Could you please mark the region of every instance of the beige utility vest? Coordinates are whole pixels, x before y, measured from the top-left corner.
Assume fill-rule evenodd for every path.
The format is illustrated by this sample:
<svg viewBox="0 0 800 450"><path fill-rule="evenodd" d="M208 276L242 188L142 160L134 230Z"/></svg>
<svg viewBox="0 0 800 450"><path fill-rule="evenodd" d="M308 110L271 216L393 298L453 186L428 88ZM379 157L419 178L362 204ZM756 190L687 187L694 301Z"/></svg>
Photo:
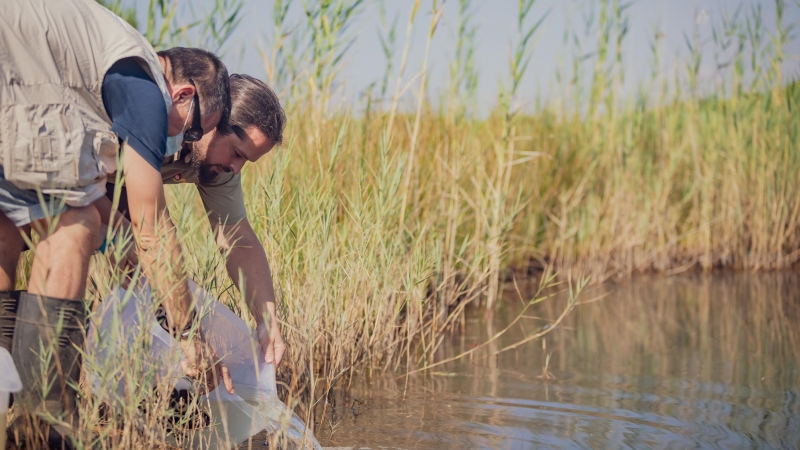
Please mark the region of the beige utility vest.
<svg viewBox="0 0 800 450"><path fill-rule="evenodd" d="M103 104L101 90L105 74L116 61L129 57L137 57L163 93L167 112L171 107L171 100L157 55L145 38L123 20L92 0L3 0L0 6L0 162L6 179L21 189L37 190L62 198L71 206L86 206L104 195L106 176L116 171L119 143Z"/></svg>

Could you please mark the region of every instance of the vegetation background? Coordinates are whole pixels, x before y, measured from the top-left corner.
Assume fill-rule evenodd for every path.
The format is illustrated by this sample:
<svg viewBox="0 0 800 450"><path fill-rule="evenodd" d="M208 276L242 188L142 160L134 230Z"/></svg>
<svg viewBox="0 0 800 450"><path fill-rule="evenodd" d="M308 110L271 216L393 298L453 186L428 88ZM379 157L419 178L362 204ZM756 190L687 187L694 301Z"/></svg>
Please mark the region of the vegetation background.
<svg viewBox="0 0 800 450"><path fill-rule="evenodd" d="M268 81L278 92L290 118L285 145L243 172L249 219L268 252L279 297L282 328L290 350L280 371L283 397L311 424L324 427L324 410L334 388L344 387L355 372L406 371L443 361L437 350L446 331L461 325L463 308L477 303L492 311L505 283L554 268L575 292L586 283L651 271L667 273L718 268L754 271L793 268L800 258L799 125L800 86L784 69L786 61L798 57L785 51L795 36L798 4L779 0L734 9L722 17L711 17L713 36L685 35L685 55L672 73L660 73L659 30L653 30L652 71L633 91L625 88L623 47L630 27L630 3L617 0L592 1L582 28L565 32L564 45L575 57L556 68L557 94L524 100L518 95L548 13L535 9L536 0L518 0L516 17L508 18L513 37L493 109L481 113L477 107L476 2L458 0L455 46L447 63L447 89L433 97L429 92L429 51L440 30L444 3L413 1L406 24L385 15L378 35L385 54L385 75L353 102L341 102L342 72L364 0L274 0L261 55ZM242 19L244 0L217 0L204 17L188 20L180 15L177 0L149 0L146 23L138 19L136 9L119 1L101 2L140 29L157 48L191 44L222 52ZM248 314L226 273L193 189L170 188L170 209L190 258L192 277L242 315ZM94 260L92 295L102 299L113 283L105 257ZM420 69L412 74L406 70L410 45L426 48ZM698 76L709 45L718 76L709 82ZM424 43L407 38L415 26L426 30ZM292 8L301 8L301 21L289 22ZM765 10L775 22L764 24Z"/></svg>

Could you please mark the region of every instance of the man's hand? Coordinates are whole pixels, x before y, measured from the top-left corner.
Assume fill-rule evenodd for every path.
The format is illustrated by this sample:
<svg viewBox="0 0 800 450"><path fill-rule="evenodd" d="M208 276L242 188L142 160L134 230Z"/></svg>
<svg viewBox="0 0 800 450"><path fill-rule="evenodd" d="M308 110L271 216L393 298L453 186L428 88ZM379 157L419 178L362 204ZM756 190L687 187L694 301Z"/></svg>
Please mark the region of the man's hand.
<svg viewBox="0 0 800 450"><path fill-rule="evenodd" d="M205 343L201 336L197 335L192 339L181 339L180 344L187 361L182 361L181 365L186 375L202 383L206 387L207 392L211 392L218 385L221 380L226 389L229 394L234 394L234 388L232 379L228 368L221 362L216 354L210 346Z"/></svg>
<svg viewBox="0 0 800 450"><path fill-rule="evenodd" d="M285 344L280 333L278 322L272 315L271 325L267 326L264 322L260 322L257 328L257 334L264 357L265 362L269 364L273 364L277 367L280 363L286 348Z"/></svg>

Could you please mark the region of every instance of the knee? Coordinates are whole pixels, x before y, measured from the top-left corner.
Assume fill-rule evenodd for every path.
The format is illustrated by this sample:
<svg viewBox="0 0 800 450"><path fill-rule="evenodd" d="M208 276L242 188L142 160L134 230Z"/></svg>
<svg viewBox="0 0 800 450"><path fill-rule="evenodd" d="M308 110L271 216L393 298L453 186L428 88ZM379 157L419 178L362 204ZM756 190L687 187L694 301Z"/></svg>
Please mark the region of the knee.
<svg viewBox="0 0 800 450"><path fill-rule="evenodd" d="M59 227L64 226L74 229L76 233L85 236L87 244L91 245L97 240L100 235L101 223L100 215L95 206L91 205L86 207L72 208L63 213L60 219Z"/></svg>

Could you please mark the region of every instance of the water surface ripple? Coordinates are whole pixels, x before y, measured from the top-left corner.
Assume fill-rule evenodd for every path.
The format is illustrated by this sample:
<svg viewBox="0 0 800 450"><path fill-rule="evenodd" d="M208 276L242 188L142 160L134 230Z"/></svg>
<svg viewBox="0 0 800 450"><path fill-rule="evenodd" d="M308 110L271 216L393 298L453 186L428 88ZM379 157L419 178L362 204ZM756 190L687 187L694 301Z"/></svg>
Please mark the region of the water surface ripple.
<svg viewBox="0 0 800 450"><path fill-rule="evenodd" d="M495 344L480 349L473 357L452 363L429 374L404 378L375 375L363 377L354 391L354 397L340 402L317 435L324 445L378 448L431 449L498 448L518 449L555 448L800 448L800 275L794 273L750 274L727 274L644 277L593 288L589 295L608 294L603 300L579 307L546 339L491 357L492 353L539 329L558 314L563 303L559 298L527 313L527 317ZM469 313L466 333L455 335L439 349L438 359L461 353L506 327L519 311L518 301L508 300L490 322L477 311Z"/></svg>

